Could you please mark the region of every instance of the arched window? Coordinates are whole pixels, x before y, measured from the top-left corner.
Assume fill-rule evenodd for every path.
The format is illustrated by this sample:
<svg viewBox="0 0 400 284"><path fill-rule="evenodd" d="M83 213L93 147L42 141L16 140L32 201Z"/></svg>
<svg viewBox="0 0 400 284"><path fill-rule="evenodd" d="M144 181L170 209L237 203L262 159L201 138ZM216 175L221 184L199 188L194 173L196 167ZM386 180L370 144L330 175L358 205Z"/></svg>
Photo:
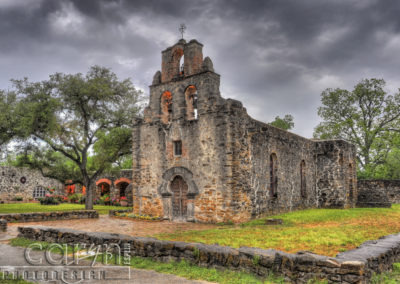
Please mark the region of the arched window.
<svg viewBox="0 0 400 284"><path fill-rule="evenodd" d="M172 73L173 77L180 77L184 75L184 71L183 67L184 63L184 53L182 49L180 48L178 48L173 52L172 57L172 64L171 66L173 70L170 70L174 73Z"/></svg>
<svg viewBox="0 0 400 284"><path fill-rule="evenodd" d="M300 164L300 190L301 196L304 200L307 196L306 185L306 167L305 162L303 159Z"/></svg>
<svg viewBox="0 0 400 284"><path fill-rule="evenodd" d="M272 153L270 156L270 197L273 198L277 198L278 194L277 193L278 179L277 172L278 168L277 157L275 153Z"/></svg>
<svg viewBox="0 0 400 284"><path fill-rule="evenodd" d="M353 175L353 168L352 164L349 164L348 172L349 178L349 199L353 200L354 191L354 187L353 182L354 184Z"/></svg>
<svg viewBox="0 0 400 284"><path fill-rule="evenodd" d="M166 123L170 122L172 115L172 110L173 112L172 105L172 96L171 92L167 91L166 91L162 94L161 99L161 118L162 122L166 124Z"/></svg>
<svg viewBox="0 0 400 284"><path fill-rule="evenodd" d="M38 186L34 189L33 194L33 198L36 199L45 197L46 193L46 189L45 188L41 186Z"/></svg>
<svg viewBox="0 0 400 284"><path fill-rule="evenodd" d="M181 56L179 62L179 69L180 67L179 71L179 75L181 76L184 76L184 56Z"/></svg>
<svg viewBox="0 0 400 284"><path fill-rule="evenodd" d="M186 111L187 119L190 120L196 120L198 117L197 101L198 99L197 90L195 86L191 85L187 87L185 91Z"/></svg>

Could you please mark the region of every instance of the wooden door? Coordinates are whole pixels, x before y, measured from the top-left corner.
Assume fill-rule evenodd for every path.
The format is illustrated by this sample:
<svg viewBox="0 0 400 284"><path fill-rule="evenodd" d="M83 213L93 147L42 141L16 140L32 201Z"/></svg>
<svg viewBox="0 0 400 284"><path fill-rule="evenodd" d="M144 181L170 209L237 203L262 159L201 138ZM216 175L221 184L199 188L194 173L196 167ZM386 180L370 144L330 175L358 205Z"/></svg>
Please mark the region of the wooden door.
<svg viewBox="0 0 400 284"><path fill-rule="evenodd" d="M188 187L186 183L183 179L182 177L178 176L173 179L173 180L171 184L171 188L173 195L172 199L173 215L174 219L180 219L184 220L186 219L187 211L187 199Z"/></svg>

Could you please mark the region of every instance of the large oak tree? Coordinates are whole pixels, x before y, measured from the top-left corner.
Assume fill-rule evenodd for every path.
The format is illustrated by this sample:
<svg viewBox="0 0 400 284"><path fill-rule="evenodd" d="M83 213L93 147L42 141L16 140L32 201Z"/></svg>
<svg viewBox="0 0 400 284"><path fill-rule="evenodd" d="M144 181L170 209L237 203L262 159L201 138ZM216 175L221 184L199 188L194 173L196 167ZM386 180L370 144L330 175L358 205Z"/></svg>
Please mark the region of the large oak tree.
<svg viewBox="0 0 400 284"><path fill-rule="evenodd" d="M115 74L106 68L95 66L90 69L86 75L79 74L69 75L58 73L51 75L49 80L38 82L30 82L26 79L22 80L13 80L18 100L18 104L15 110L17 121L14 126L20 137L24 138L23 151L26 155L20 162L41 170L44 175L62 180L69 179L86 187L86 209L93 209L93 189L96 178L121 158L131 153L132 137L131 125L133 116L138 115L141 92L135 88L129 79L120 81Z"/></svg>
<svg viewBox="0 0 400 284"><path fill-rule="evenodd" d="M315 128L314 137L322 139L328 139L339 138L347 140L355 145L358 151L357 158L360 169L367 171L373 171L377 165L384 164L393 145L393 138L400 130L400 92L393 95L388 94L385 90L385 81L382 79L364 79L356 85L352 91L341 89L326 89L321 96L322 105L318 110L318 114L324 120Z"/></svg>

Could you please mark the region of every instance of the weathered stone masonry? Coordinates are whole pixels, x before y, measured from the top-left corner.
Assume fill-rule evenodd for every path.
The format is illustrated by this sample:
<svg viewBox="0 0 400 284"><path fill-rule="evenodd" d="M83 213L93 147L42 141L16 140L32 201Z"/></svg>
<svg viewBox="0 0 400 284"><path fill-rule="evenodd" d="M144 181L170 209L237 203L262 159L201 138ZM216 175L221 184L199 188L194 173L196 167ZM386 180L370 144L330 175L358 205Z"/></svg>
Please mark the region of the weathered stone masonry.
<svg viewBox="0 0 400 284"><path fill-rule="evenodd" d="M4 201L9 201L18 196L23 198L23 201L27 201L34 198L35 191L41 194L46 191L47 188L55 188L57 194L61 194L63 189L63 184L57 180L43 177L39 171L32 170L27 168L22 168L8 167L0 166L0 199Z"/></svg>
<svg viewBox="0 0 400 284"><path fill-rule="evenodd" d="M400 180L358 180L358 197L357 206L362 207L389 207L393 204L397 204L400 203Z"/></svg>
<svg viewBox="0 0 400 284"><path fill-rule="evenodd" d="M133 237L125 235L96 232L86 232L68 229L35 226L33 227L19 227L19 237L24 237L32 240L71 244L102 245L118 245L122 247L129 246L131 256L149 257L158 261L185 260L200 266L223 268L227 268L235 270L243 270L263 276L267 276L271 272L285 276L286 280L292 283L307 283L311 279L326 279L331 283L368 283L374 273L380 273L391 270L393 263L400 261L400 234L386 236L378 240L365 242L359 248L342 253L333 258L306 252L300 252L292 254L272 249L263 249L247 247L235 248L197 243L190 243L160 240L152 238L138 237Z"/></svg>
<svg viewBox="0 0 400 284"><path fill-rule="evenodd" d="M187 42L181 39L178 43L162 52L162 72L157 71L150 87L150 102L144 113L144 119L135 119L133 134L133 154L132 201L135 213L161 216L167 219L206 222L243 221L266 214L310 207L334 207L338 208L353 207L357 196L357 188L355 170L355 148L350 144L342 140L320 141L310 140L252 119L240 101L222 98L219 90L220 76L214 70L211 59L207 57L203 59L201 44L195 40ZM179 63L183 56L183 69Z"/></svg>

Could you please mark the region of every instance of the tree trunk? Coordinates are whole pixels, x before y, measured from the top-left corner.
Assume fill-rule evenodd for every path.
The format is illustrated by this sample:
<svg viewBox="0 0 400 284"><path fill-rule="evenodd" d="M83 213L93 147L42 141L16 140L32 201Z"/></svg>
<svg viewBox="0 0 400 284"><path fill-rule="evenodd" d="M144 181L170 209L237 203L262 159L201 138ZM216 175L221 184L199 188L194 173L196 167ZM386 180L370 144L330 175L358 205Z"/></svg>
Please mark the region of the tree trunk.
<svg viewBox="0 0 400 284"><path fill-rule="evenodd" d="M90 180L86 179L88 180L85 180L86 193L85 204L85 209L88 210L93 210L93 200L94 202L93 193L93 188Z"/></svg>

